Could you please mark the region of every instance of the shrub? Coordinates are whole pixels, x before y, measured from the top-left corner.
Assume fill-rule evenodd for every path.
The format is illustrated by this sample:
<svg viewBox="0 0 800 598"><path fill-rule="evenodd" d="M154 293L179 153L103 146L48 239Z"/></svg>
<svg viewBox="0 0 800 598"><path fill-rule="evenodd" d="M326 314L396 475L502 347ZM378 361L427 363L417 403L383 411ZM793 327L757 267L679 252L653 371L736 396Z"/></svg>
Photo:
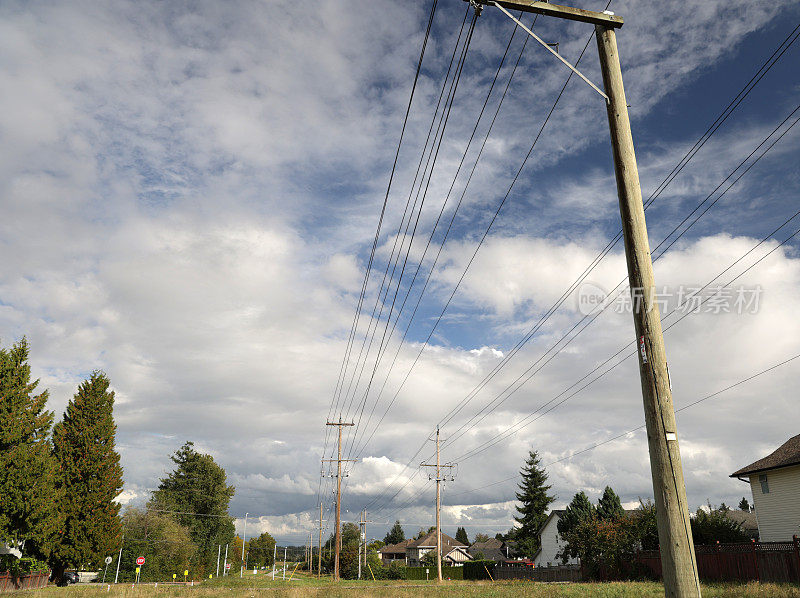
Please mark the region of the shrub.
<svg viewBox="0 0 800 598"><path fill-rule="evenodd" d="M472 560L464 563L463 570L463 579L468 580L479 580L490 579L490 574L493 574L496 563L491 560Z"/></svg>

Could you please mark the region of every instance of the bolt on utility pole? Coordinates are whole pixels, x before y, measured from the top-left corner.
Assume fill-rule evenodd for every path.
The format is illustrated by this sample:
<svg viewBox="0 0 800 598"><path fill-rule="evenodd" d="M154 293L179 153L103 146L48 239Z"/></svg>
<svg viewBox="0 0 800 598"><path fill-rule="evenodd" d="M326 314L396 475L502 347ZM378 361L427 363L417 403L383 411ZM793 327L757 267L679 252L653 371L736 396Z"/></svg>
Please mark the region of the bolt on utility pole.
<svg viewBox="0 0 800 598"><path fill-rule="evenodd" d="M335 526L336 524L335 538L334 581L340 581L340 573L339 569L341 545L341 496L342 462L353 461L353 460L342 459L342 427L356 425L351 422L348 423L342 422L340 417L338 422L326 422L326 426L338 426L338 459L333 459L323 460L323 462L337 462L337 471L336 475L337 481L336 507Z"/></svg>
<svg viewBox="0 0 800 598"><path fill-rule="evenodd" d="M442 573L441 558L442 554L441 531L440 517L441 503L440 482L454 479L452 475L448 478L448 476L442 477L440 472L444 469L451 471L454 466L450 464L441 465L440 460L440 435L438 426L437 426L435 439L436 445L436 464L421 464L422 467L436 467L435 479L436 483L436 514L437 574L437 581L442 582Z"/></svg>
<svg viewBox="0 0 800 598"><path fill-rule="evenodd" d="M575 68L562 58L557 57L605 98L610 131L629 279L633 302L633 311L652 477L654 490L665 595L678 598L699 598L701 593L692 536L665 351L660 313L655 297L655 284L638 172L614 28L622 27L623 19L608 12L594 12L532 0L469 0L473 5L483 4L496 6L538 41L544 44L536 35L510 14L507 10L518 10L593 24L595 28L605 94Z"/></svg>

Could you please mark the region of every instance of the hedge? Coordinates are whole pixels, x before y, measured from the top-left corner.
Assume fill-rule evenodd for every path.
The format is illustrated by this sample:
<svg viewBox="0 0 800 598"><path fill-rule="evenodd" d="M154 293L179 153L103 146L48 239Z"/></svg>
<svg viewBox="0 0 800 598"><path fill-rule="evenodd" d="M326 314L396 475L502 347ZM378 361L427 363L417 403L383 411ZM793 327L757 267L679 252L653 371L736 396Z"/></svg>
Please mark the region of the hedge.
<svg viewBox="0 0 800 598"><path fill-rule="evenodd" d="M436 579L436 566L422 567L405 567L405 580L415 580ZM442 575L443 579L464 579L463 572L464 574L463 567L443 566L442 569ZM426 577L426 567L429 571Z"/></svg>
<svg viewBox="0 0 800 598"><path fill-rule="evenodd" d="M463 579L468 580L477 580L490 579L490 573L493 573L496 563L492 560L472 560L464 563L463 570Z"/></svg>

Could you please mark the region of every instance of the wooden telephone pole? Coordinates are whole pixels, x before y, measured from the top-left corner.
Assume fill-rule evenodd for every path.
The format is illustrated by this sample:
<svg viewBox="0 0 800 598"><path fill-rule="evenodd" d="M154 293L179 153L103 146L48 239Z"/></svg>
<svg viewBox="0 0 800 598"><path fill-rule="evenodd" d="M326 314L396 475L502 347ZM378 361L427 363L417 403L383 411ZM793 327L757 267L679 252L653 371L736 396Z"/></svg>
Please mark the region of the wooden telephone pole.
<svg viewBox="0 0 800 598"><path fill-rule="evenodd" d="M441 473L444 468L451 472L454 466L450 464L441 465L440 460L440 435L438 426L437 426L435 439L436 447L436 464L421 464L422 467L432 467L436 469L435 477L436 485L436 512L437 574L437 581L442 582L442 575L441 556L442 556L440 515L441 503L440 482L454 479L452 475L448 476L442 477Z"/></svg>
<svg viewBox="0 0 800 598"><path fill-rule="evenodd" d="M692 536L664 343L659 309L655 297L655 284L637 166L614 29L622 27L623 19L607 11L600 13L532 0L468 0L472 3L496 6L545 47L545 43L506 10L517 10L594 24L605 93L601 91L573 66L550 49L565 64L605 98L609 123L630 287L633 298L633 310L652 477L656 507L662 568L666 597L699 598L701 594Z"/></svg>
<svg viewBox="0 0 800 598"><path fill-rule="evenodd" d="M336 508L335 525L336 525L335 538L334 581L340 581L340 573L339 569L341 545L341 527L340 523L341 515L341 493L342 463L355 460L342 459L342 428L348 426L355 426L352 422L348 423L342 422L341 417L338 422L326 422L326 426L338 426L338 458L323 460L323 462L337 462L337 472L335 476L337 480Z"/></svg>

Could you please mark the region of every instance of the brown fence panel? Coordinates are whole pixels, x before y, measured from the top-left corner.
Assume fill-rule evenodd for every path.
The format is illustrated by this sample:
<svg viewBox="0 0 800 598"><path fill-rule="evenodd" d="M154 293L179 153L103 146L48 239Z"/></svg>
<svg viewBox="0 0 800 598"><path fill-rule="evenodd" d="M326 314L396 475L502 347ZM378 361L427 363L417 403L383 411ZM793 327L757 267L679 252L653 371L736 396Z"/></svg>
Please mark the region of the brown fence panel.
<svg viewBox="0 0 800 598"><path fill-rule="evenodd" d="M10 572L0 573L0 593L5 592L10 592L18 590L39 589L46 587L49 579L49 572L40 572L28 574L17 577L12 576Z"/></svg>
<svg viewBox="0 0 800 598"><path fill-rule="evenodd" d="M758 581L778 583L800 583L800 559L796 545L792 542L753 542L738 544L719 544L710 546L698 545L695 549L699 578L704 581ZM636 561L656 578L661 578L662 574L659 551L642 551L636 556Z"/></svg>

